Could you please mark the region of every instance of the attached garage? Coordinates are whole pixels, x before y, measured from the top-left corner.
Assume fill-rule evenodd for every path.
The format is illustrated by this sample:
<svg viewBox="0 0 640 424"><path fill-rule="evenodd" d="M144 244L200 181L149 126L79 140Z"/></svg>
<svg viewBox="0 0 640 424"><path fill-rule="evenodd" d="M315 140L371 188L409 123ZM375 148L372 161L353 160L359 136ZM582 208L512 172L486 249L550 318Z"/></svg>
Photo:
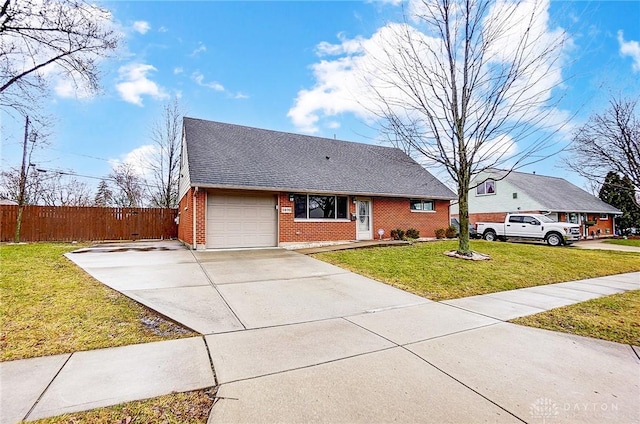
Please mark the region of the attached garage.
<svg viewBox="0 0 640 424"><path fill-rule="evenodd" d="M206 248L236 248L259 247L271 247L277 245L277 221L276 196L272 194L217 194L211 191L207 196Z"/></svg>

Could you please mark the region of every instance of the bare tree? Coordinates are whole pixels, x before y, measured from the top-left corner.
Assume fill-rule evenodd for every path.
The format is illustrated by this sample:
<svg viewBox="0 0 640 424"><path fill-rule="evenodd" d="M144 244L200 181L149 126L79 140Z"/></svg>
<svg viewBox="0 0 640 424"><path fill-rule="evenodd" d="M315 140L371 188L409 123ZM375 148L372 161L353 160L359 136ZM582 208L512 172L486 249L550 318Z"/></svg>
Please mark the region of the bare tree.
<svg viewBox="0 0 640 424"><path fill-rule="evenodd" d="M392 143L427 163L443 168L457 187L460 227L458 254L471 255L469 240L468 192L475 176L491 168L500 168L508 171L540 159L551 146L552 122L559 122L551 91L561 83L560 61L565 35L561 30L549 31L547 23L547 1L512 2L487 0L425 0L413 2L404 24L387 24L385 32L379 34L376 50L368 53L376 59L372 65L364 68L362 76L373 95L373 106L367 107L380 118L382 130ZM550 131L538 132L542 128Z"/></svg>
<svg viewBox="0 0 640 424"><path fill-rule="evenodd" d="M85 182L78 181L76 178L68 176L64 173L55 173L43 181L40 193L40 204L47 206L92 206L91 192L88 186Z"/></svg>
<svg viewBox="0 0 640 424"><path fill-rule="evenodd" d="M117 190L113 195L113 201L116 206L123 207L142 207L145 200L145 185L142 178L135 170L131 164L127 163L121 163L113 169L108 178L114 182Z"/></svg>
<svg viewBox="0 0 640 424"><path fill-rule="evenodd" d="M153 125L151 132L151 137L155 145L155 151L149 165L152 172L150 184L150 199L153 206L165 208L176 208L178 201L178 187L180 164L182 115L177 98L173 99L164 105L162 118Z"/></svg>
<svg viewBox="0 0 640 424"><path fill-rule="evenodd" d="M19 204L21 175L21 169L14 167L0 172L0 198L13 201ZM23 202L25 206L38 204L44 182L41 174L30 169L26 183L24 187Z"/></svg>
<svg viewBox="0 0 640 424"><path fill-rule="evenodd" d="M636 109L639 99L618 99L610 100L609 108L601 113L593 114L586 123L574 132L572 144L565 160L567 167L591 181L603 184L609 172L612 171L629 179L636 188L636 194L640 188L640 117Z"/></svg>
<svg viewBox="0 0 640 424"><path fill-rule="evenodd" d="M98 59L111 53L118 46L118 35L111 27L111 15L109 11L82 0L0 0L0 106L24 113L32 108L39 96L46 92L48 76L58 75L69 88L95 91L98 87Z"/></svg>

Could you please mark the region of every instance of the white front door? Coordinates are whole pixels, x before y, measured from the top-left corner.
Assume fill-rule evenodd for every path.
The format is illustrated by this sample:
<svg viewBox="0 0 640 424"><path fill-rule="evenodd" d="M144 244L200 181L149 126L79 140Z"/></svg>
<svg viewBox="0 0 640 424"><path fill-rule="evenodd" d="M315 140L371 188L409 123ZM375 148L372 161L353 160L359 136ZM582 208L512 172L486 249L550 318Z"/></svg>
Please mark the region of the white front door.
<svg viewBox="0 0 640 424"><path fill-rule="evenodd" d="M362 199L358 198L356 205L357 224L356 235L356 240L373 240L372 226L371 205L371 199Z"/></svg>

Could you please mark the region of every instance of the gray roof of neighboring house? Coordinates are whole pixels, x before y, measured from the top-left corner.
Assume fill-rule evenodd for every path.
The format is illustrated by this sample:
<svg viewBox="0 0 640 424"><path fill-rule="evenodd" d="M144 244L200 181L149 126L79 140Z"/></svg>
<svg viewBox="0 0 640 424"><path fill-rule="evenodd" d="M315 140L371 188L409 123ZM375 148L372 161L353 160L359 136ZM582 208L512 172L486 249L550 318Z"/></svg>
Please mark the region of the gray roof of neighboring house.
<svg viewBox="0 0 640 424"><path fill-rule="evenodd" d="M523 191L534 200L540 204L546 210L560 212L582 212L603 213L620 214L621 211L582 189L561 178L518 172L511 172L504 180ZM507 172L501 171L496 171L493 175L502 176Z"/></svg>
<svg viewBox="0 0 640 424"><path fill-rule="evenodd" d="M184 117L184 127L191 186L345 194L382 195L405 197L422 197L440 199L451 199L455 197L454 193L422 167L399 149L254 128Z"/></svg>

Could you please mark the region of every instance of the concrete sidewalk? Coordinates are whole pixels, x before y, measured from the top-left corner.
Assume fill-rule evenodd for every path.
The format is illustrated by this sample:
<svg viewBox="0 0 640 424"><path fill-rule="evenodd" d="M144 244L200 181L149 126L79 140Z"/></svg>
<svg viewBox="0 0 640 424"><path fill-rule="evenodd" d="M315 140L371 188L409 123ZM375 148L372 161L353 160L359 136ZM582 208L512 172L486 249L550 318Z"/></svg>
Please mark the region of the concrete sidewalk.
<svg viewBox="0 0 640 424"><path fill-rule="evenodd" d="M212 412L210 422L481 422L552 422L639 422L640 348L514 325L506 320L597 297L640 288L640 272L510 291L442 302L433 302L299 254L275 249L256 251L189 252L170 242L103 247L69 256L100 280L206 335L199 337L0 363L0 423L10 423L98 407L171 393L219 385L219 397Z"/></svg>
<svg viewBox="0 0 640 424"><path fill-rule="evenodd" d="M210 387L216 384L204 340L200 337L191 338L103 349L0 363L0 423L14 423L24 420L32 420L164 395L174 392L182 392Z"/></svg>

